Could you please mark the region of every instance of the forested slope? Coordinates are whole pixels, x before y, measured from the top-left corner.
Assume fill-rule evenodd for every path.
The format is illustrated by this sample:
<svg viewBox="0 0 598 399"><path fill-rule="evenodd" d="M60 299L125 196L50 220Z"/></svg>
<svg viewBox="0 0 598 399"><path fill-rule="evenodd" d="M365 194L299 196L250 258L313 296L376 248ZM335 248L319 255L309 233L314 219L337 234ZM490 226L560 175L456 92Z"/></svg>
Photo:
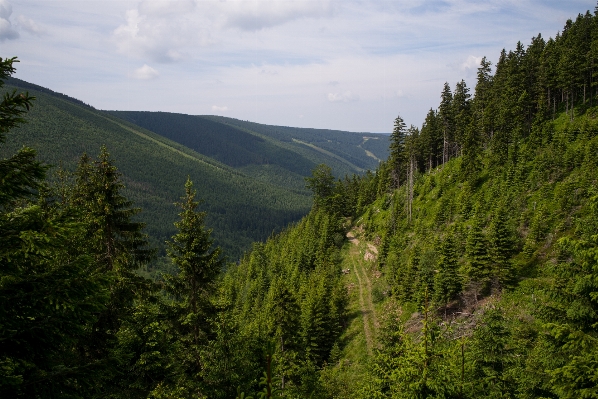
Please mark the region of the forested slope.
<svg viewBox="0 0 598 399"><path fill-rule="evenodd" d="M26 89L36 99L28 115L27 123L14 130L0 152L4 157L25 145L38 149L40 160L72 171L82 154L86 152L91 156L98 155L101 145L106 145L110 153L116 159L126 186L126 193L143 211L138 217L149 224L147 230L154 245L163 248L163 242L174 233L173 223L176 218L176 210L173 205L188 174L195 182L200 196L205 202L203 206L209 213L207 224L214 229L215 238L231 258L236 258L256 240L264 239L272 233L303 216L309 209L310 197L305 191L295 191L252 178L222 163L149 131L75 101L34 89L31 84ZM4 86L10 91L12 86Z"/></svg>
<svg viewBox="0 0 598 399"><path fill-rule="evenodd" d="M377 165L377 159L386 159L388 155L388 135L364 132L360 133L352 133L341 131L322 129L314 129L267 125L225 117L209 116L208 118L233 126L273 138L283 142L291 143L295 140L317 146L351 162L362 169L375 169ZM365 150L370 151L371 155L366 154Z"/></svg>
<svg viewBox="0 0 598 399"><path fill-rule="evenodd" d="M272 373L283 397L297 397L297 391L323 398L590 398L598 396L598 301L598 173L598 111L594 45L598 40L598 16L588 13L570 21L554 39L534 38L529 46L518 43L514 51L502 51L494 68L486 58L480 65L474 96L463 81L444 87L438 109L432 109L421 128L405 126L400 116L396 119L390 147L390 157L375 172L334 183L327 168L317 168L312 179L316 209L336 217L351 237L335 258L348 292L343 329L327 354L329 361L301 371L304 381L293 375L281 340L272 358L279 363ZM271 267L281 255L289 257L285 265L301 262L286 240L278 243L274 238L266 245L276 245L271 252L257 247L240 266L240 270L269 270L265 274L253 273L249 279L231 277L236 289L226 288L228 302L234 304L251 290L242 287L270 287L277 278L289 279L285 266ZM264 320L279 314L256 295L249 306L233 305L234 315L257 329L241 309L252 309L254 315L265 313ZM290 292L291 304L304 304L298 289ZM287 388L279 381L289 379L294 383ZM293 227L284 237L300 233ZM310 245L315 248L320 239L313 237Z"/></svg>
<svg viewBox="0 0 598 399"><path fill-rule="evenodd" d="M246 253L238 264L231 264L223 274L219 249L213 247L190 180L185 184L175 236L170 240L168 255L179 271L152 282L134 274L149 256L140 226L130 219L135 213L125 199L111 160L104 151L96 162L80 162L74 184L60 192L42 188L43 170L27 148L0 163L10 178L0 181L0 238L9 245L0 247L0 321L9 328L0 329L0 392L11 397L219 398L424 398L596 398L598 393L598 89L594 84L598 37L598 16L587 13L568 23L554 39L534 38L528 47L518 44L515 51L502 52L494 70L485 58L480 65L474 97L462 80L453 89L446 83L438 110L432 109L421 128L407 128L399 115L391 138L389 158L373 172L336 180L330 167L319 165L307 181L314 198L310 214ZM31 101L16 94L7 97L0 109L23 114ZM0 140L18 122L9 117L0 124ZM106 205L118 210L116 220Z"/></svg>
<svg viewBox="0 0 598 399"><path fill-rule="evenodd" d="M243 172L253 177L269 182L275 182L292 189L304 190L304 179L316 165L324 163L332 167L334 175L339 177L362 173L368 169L375 169L381 159L386 159L388 152L388 136L380 134L347 132L318 129L307 129L265 125L223 117L189 115L159 112L121 111L106 111L111 114L154 132Z"/></svg>
<svg viewBox="0 0 598 399"><path fill-rule="evenodd" d="M479 69L474 97L462 80L453 89L446 83L438 110L431 110L422 128L406 127L400 117L396 118L389 160L357 182L347 181L337 192L349 202L338 202L362 234L357 238L376 246L369 256L371 277L380 277L375 286L380 324L376 354L364 363L369 371L361 374L359 383L342 360L324 374L349 397L429 398L589 398L598 396L597 380L598 326L597 278L598 262L598 112L595 79L595 44L598 40L598 16L587 13L568 23L554 39L533 38L529 46L518 43L514 51L502 51L494 71L485 57ZM348 345L342 357L355 359Z"/></svg>

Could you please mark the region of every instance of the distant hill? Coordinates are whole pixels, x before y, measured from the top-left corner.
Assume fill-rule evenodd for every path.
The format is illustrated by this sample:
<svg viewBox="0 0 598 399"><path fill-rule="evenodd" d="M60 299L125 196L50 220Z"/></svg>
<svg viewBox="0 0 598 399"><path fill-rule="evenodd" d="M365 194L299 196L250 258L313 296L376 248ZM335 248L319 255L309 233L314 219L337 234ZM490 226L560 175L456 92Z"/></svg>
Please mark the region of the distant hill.
<svg viewBox="0 0 598 399"><path fill-rule="evenodd" d="M379 161L387 159L389 152L389 135L385 134L363 132L357 133L334 130L265 125L252 122L217 116L207 116L211 119L252 132L265 135L284 142L315 146L338 156L360 168L374 170L378 165Z"/></svg>
<svg viewBox="0 0 598 399"><path fill-rule="evenodd" d="M35 148L41 160L55 166L62 164L67 169L73 170L82 153L86 152L94 156L98 154L101 145L105 144L123 176L126 187L126 195L143 209L140 218L147 223L147 231L151 236L153 244L159 247L175 232L173 224L177 217L177 210L173 204L184 192L183 186L188 174L193 180L198 191L198 196L204 200L202 208L208 212L207 225L214 230L214 237L230 258L236 258L255 241L264 239L272 233L303 216L309 209L311 202L310 193L296 191L260 181L237 171L224 164L156 134L106 113L56 94L48 90L43 91L32 85L25 88L21 85L18 89L25 89L37 98L32 109L27 116L27 124L10 132L7 142L0 151L0 157L6 157L24 145ZM16 87L9 82L4 88L11 90Z"/></svg>
<svg viewBox="0 0 598 399"><path fill-rule="evenodd" d="M35 147L41 160L52 165L63 165L66 169L73 170L82 152L97 156L101 145L105 144L123 176L127 194L143 211L139 217L148 224L147 229L155 246L163 248L163 242L173 234L177 211L173 204L183 193L183 185L188 174L194 182L200 196L204 201L202 208L208 212L207 225L213 229L216 241L231 259L237 258L256 241L260 241L306 214L311 204L311 195L304 187L304 178L320 162L330 163L336 176L361 171L360 167L351 166L352 162L321 147L281 140L234 125L235 120L226 118L227 123L217 118L153 112L108 112L98 110L76 99L18 79L12 78L6 81L5 90L26 90L37 98L24 126L10 132L6 145L0 150L0 157L6 157L24 145ZM305 136L298 136L300 141L311 144Z"/></svg>
<svg viewBox="0 0 598 399"><path fill-rule="evenodd" d="M389 136L380 134L358 133L318 129L296 128L266 125L217 116L198 116L160 112L122 111L107 111L112 115L119 117L158 134L261 180L299 190L303 190L305 178L317 164L325 163L332 167L334 174L339 177L376 168L380 159L386 159L388 155Z"/></svg>

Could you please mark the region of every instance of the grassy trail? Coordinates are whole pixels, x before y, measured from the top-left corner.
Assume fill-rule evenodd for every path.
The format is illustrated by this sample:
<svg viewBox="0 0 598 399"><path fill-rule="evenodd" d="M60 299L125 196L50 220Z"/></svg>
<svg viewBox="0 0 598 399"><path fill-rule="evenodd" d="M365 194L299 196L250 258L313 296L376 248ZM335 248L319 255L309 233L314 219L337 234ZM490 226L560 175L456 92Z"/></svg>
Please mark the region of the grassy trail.
<svg viewBox="0 0 598 399"><path fill-rule="evenodd" d="M355 275L359 293L359 310L361 322L365 339L367 354L371 356L375 347L375 342L378 324L374 304L372 298L372 283L369 275L370 271L367 265L368 261L365 260L363 255L365 246L355 237L353 232L349 232L347 236L351 244L345 260L345 264L350 266L350 275Z"/></svg>

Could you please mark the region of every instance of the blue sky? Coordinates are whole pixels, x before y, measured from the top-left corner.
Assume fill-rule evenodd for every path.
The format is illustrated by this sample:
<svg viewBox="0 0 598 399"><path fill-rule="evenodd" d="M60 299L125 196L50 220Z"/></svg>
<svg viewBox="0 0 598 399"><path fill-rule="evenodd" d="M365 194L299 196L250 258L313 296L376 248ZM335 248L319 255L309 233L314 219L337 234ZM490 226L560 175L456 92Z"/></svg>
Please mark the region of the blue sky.
<svg viewBox="0 0 598 399"><path fill-rule="evenodd" d="M533 36L553 37L568 19L595 8L595 1L568 0L564 1L515 0L376 1L214 0L141 1L85 0L0 0L0 57L18 56L17 77L72 96L101 109L165 111L192 114L215 114L268 124L374 132L391 132L394 117L400 114L408 124L421 125L428 110L437 107L444 82L454 85L463 78L473 90L477 65L483 55L495 62L502 48L513 49L519 40L528 45Z"/></svg>

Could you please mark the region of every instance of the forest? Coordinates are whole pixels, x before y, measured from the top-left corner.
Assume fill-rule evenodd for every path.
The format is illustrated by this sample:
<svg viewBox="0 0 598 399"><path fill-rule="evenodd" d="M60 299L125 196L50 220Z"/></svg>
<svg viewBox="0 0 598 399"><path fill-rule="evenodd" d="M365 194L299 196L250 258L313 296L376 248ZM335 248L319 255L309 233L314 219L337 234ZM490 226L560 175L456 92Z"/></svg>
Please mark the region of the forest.
<svg viewBox="0 0 598 399"><path fill-rule="evenodd" d="M569 21L554 38L533 37L529 46L518 42L514 50L501 52L495 65L483 58L473 91L462 81L443 85L437 110L432 107L421 127L407 126L399 115L395 121L387 160L364 174L336 178L330 166L320 164L305 181L314 203L305 217L248 250L237 263L226 263L223 251L214 242L192 178L181 186L173 235L166 242L167 268L149 278L140 271L157 256L137 215L140 211L125 194L125 183L107 147L96 156L82 155L73 171L48 180L48 166L37 160L35 150L25 146L0 162L0 395L12 398L522 398L597 398L598 390L598 64L598 8ZM0 143L6 143L36 103L30 95L15 89L5 94L0 105ZM4 82L15 70L17 59L9 58L0 61L0 78Z"/></svg>
<svg viewBox="0 0 598 399"><path fill-rule="evenodd" d="M303 179L320 163L328 163L336 177L364 172L355 163L371 169L388 156L388 135L366 134L321 130L288 128L246 123L232 119L158 112L123 112L98 110L72 98L37 85L9 77L0 92L25 91L36 98L35 104L27 114L27 122L15 127L7 141L0 148L0 157L8 157L24 146L37 149L39 160L51 166L47 173L48 180L55 181L58 169L74 172L81 154L97 155L102 145L107 146L117 163L125 187L123 193L143 210L135 218L145 223L151 246L158 248L158 257L147 265L148 273L153 274L167 262L164 242L175 233L176 208L171 205L180 197L180 189L190 175L202 199L201 209L207 212L206 225L212 229L216 245L221 247L229 260L235 261L257 241L264 241L274 232L279 232L290 223L300 220L310 209L311 197ZM325 149L330 142L334 142L334 153ZM277 131L283 131L287 134L282 136Z"/></svg>

